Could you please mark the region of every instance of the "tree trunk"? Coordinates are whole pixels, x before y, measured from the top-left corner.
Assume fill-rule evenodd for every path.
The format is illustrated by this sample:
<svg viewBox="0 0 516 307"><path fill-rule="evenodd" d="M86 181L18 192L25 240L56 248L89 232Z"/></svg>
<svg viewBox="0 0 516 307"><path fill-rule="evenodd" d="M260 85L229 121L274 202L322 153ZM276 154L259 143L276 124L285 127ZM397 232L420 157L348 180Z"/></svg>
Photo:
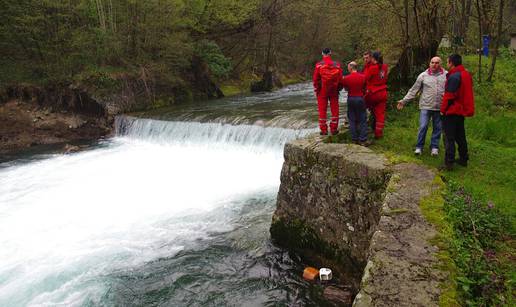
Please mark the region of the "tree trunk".
<svg viewBox="0 0 516 307"><path fill-rule="evenodd" d="M499 5L498 19L497 30L497 34L494 47L491 65L489 70L488 77L486 81L491 82L494 73L496 62L497 59L499 46L502 34L503 17L504 1L505 0L500 0Z"/></svg>

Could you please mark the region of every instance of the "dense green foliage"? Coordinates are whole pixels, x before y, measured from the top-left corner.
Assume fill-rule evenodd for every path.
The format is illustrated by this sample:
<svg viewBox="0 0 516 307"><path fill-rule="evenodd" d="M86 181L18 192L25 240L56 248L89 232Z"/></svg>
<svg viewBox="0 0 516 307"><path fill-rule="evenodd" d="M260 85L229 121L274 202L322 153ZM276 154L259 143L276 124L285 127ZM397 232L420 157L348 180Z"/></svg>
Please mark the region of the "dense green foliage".
<svg viewBox="0 0 516 307"><path fill-rule="evenodd" d="M407 80L433 55L442 36L447 33L465 38L464 51L476 48L476 31L471 0L455 1L431 0L423 6L419 1L405 1L309 0L156 0L148 1L126 0L70 0L65 2L56 0L0 0L0 85L24 83L45 84L66 84L96 79L102 71L102 78L139 80L149 85L147 90L159 91L167 88L181 88L185 91L206 89L206 77L220 84L251 86L252 81L270 76L289 79L310 76L314 64L320 57L320 50L325 46L333 47L335 60L346 61L360 58L363 51L369 49L381 49L390 65L395 63L391 80ZM494 35L496 5L486 0L480 0L487 21L483 26L484 32ZM460 28L450 16L458 13L460 17Z"/></svg>

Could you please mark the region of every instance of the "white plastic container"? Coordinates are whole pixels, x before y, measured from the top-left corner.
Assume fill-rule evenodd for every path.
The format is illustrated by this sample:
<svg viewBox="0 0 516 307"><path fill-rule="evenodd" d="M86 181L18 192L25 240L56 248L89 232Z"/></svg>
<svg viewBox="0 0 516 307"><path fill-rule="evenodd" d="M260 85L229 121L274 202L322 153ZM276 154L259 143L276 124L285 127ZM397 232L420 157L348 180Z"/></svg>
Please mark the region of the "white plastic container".
<svg viewBox="0 0 516 307"><path fill-rule="evenodd" d="M327 268L321 268L319 271L319 276L321 281L327 281L332 279L332 273L331 269Z"/></svg>

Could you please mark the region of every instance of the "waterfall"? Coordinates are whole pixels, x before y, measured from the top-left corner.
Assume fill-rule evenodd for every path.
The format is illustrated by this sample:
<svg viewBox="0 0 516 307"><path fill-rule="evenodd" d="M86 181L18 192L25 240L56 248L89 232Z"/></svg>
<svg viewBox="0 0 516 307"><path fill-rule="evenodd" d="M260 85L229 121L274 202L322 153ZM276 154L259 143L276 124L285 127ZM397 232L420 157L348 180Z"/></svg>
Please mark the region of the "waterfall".
<svg viewBox="0 0 516 307"><path fill-rule="evenodd" d="M188 122L168 121L138 118L127 116L117 116L115 120L115 130L117 136L163 144L168 144L172 143L184 145L199 144L209 144L213 146L235 146L237 145L256 148L277 148L281 149L286 142L305 136L310 133L318 131L314 129L290 129L252 125L234 125L218 123L206 123Z"/></svg>
<svg viewBox="0 0 516 307"><path fill-rule="evenodd" d="M282 148L289 141L316 132L316 111L311 85L305 84L286 88L276 92L172 108L169 114L155 114L154 119L119 115L115 120L115 136L79 153L50 155L39 159L0 165L0 306L65 306L104 305L108 306L149 305L157 306L264 305L267 301L287 305L306 301L307 305L315 305L303 291L288 256L270 244L269 227L275 204L283 158Z"/></svg>
<svg viewBox="0 0 516 307"><path fill-rule="evenodd" d="M161 258L174 259L173 270L185 275L190 273L182 269L184 258L172 258L179 252L188 255L213 240L231 243L234 237L242 237L237 246L257 245L267 249L268 229L278 187L282 161L282 147L288 141L310 133L313 129L298 130L248 125L167 121L120 116L116 118L116 136L97 148L70 155L55 155L47 159L0 168L0 287L0 306L17 306L65 305L69 306L125 304L133 299L148 297L146 285L137 283L130 286L134 290L120 298L116 294L125 291L127 282L113 277L141 270L145 275L147 263L159 263ZM170 297L176 304L187 304L190 297L179 290ZM202 280L202 287L208 291L217 280ZM253 221L242 232L240 224L242 218ZM214 257L212 261L218 261L216 256L208 253L205 257ZM244 258L245 261L256 262L253 258ZM233 279L229 284L241 282Z"/></svg>

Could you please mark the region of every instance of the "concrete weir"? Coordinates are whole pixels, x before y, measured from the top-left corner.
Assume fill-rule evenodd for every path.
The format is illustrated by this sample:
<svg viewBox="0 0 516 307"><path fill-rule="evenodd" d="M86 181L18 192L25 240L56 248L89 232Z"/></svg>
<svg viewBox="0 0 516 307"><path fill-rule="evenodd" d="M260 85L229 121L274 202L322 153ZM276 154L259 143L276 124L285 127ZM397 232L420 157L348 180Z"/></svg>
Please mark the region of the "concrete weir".
<svg viewBox="0 0 516 307"><path fill-rule="evenodd" d="M429 196L437 187L434 183L435 173L423 166L407 163L392 165L384 156L364 147L350 144L326 144L323 137L312 136L286 144L284 152L285 160L281 174L281 186L278 194L277 207L272 220L271 235L274 242L293 250L315 265L332 267L339 279L350 285L355 296L352 306L438 306L441 293L439 284L447 276L438 269L437 248L429 242L437 233L421 214L419 204L423 198Z"/></svg>

